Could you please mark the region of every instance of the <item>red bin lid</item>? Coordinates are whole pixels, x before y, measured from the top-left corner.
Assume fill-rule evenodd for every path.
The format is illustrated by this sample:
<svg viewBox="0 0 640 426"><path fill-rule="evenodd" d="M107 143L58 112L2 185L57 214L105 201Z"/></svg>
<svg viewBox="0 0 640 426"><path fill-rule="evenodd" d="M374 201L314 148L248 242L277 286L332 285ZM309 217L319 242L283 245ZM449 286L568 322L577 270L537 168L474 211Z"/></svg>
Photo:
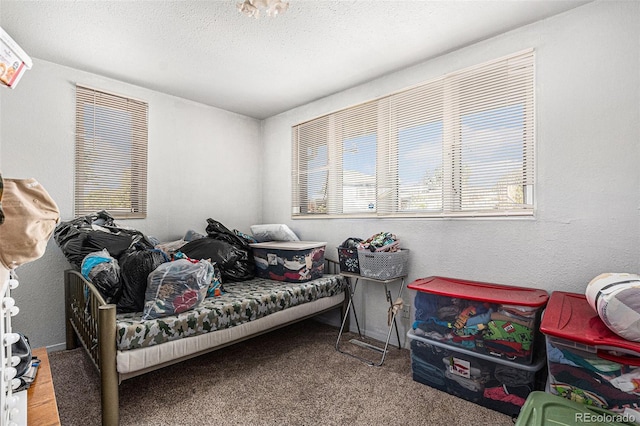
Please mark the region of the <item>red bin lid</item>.
<svg viewBox="0 0 640 426"><path fill-rule="evenodd" d="M624 349L640 355L640 343L627 340L619 336L608 328L588 302L585 295L566 292L554 291L550 298L539 329L546 335L564 339L603 349Z"/></svg>
<svg viewBox="0 0 640 426"><path fill-rule="evenodd" d="M490 303L518 305L532 307L543 307L547 302L549 296L545 290L474 281L465 280L436 276L422 278L414 281L408 285L409 289L455 298L460 298Z"/></svg>

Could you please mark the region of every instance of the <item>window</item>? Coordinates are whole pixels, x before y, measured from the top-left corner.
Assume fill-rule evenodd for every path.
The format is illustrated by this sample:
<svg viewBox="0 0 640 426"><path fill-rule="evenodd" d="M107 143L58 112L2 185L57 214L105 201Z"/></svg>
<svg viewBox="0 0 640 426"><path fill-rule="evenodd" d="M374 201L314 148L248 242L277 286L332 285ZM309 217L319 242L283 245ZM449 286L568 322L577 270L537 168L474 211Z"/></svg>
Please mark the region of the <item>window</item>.
<svg viewBox="0 0 640 426"><path fill-rule="evenodd" d="M533 215L534 159L534 51L530 50L447 75L435 80L377 99L293 126L292 217L318 216L327 217L363 216L392 217L454 217Z"/></svg>
<svg viewBox="0 0 640 426"><path fill-rule="evenodd" d="M101 210L108 210L115 218L146 218L147 190L147 175L148 105L144 102L78 85L76 89L76 139L75 162L75 216L82 216Z"/></svg>

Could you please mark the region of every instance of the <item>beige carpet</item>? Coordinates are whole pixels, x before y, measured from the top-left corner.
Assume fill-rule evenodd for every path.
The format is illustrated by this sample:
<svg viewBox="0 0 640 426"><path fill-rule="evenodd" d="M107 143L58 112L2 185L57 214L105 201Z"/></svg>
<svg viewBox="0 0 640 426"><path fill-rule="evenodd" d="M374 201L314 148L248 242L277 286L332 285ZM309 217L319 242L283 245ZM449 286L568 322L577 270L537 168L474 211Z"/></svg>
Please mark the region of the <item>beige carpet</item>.
<svg viewBox="0 0 640 426"><path fill-rule="evenodd" d="M429 387L412 380L409 351L396 349L390 351L382 367L371 367L351 357L338 353L334 348L337 329L309 320L173 366L124 381L120 386L120 425L422 425L514 425L510 417ZM62 426L78 425L87 426L100 424L100 395L98 374L82 349L49 353L55 389ZM374 352L367 350L364 354L376 356Z"/></svg>

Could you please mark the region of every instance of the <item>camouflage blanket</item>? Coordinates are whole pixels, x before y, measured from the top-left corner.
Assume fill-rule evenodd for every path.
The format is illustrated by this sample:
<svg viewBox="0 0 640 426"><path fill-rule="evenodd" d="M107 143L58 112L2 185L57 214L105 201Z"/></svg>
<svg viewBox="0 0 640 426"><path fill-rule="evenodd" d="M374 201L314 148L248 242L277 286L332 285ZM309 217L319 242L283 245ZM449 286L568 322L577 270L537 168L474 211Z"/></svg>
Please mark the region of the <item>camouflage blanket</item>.
<svg viewBox="0 0 640 426"><path fill-rule="evenodd" d="M337 275L324 275L323 277L303 283L282 282L259 278L242 282L224 283L225 294L217 297L208 297L196 308L179 314L158 319L142 320L142 312L117 314L117 350L126 350L147 347L178 339L236 326L297 305L338 294L344 291L346 283L344 277Z"/></svg>

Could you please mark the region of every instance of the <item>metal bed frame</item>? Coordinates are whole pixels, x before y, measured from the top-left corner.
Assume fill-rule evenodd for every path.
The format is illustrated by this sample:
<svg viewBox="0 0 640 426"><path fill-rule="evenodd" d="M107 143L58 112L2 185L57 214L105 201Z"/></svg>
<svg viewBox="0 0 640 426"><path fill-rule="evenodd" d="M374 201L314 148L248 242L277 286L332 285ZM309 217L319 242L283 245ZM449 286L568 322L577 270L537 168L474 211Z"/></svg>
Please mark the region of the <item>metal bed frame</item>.
<svg viewBox="0 0 640 426"><path fill-rule="evenodd" d="M341 308L341 317L348 313L347 306L350 299L346 287L344 300L340 303L313 314L304 316L261 332L244 336L196 353L174 359L159 365L128 373L124 376L117 372L116 323L116 305L107 303L95 286L88 281L77 270L65 270L65 302L66 348L73 349L82 344L100 375L101 391L102 425L106 426L119 425L119 383L124 379L133 377L219 349L268 332L338 308ZM329 274L340 274L339 265L336 261L325 259L325 272Z"/></svg>

